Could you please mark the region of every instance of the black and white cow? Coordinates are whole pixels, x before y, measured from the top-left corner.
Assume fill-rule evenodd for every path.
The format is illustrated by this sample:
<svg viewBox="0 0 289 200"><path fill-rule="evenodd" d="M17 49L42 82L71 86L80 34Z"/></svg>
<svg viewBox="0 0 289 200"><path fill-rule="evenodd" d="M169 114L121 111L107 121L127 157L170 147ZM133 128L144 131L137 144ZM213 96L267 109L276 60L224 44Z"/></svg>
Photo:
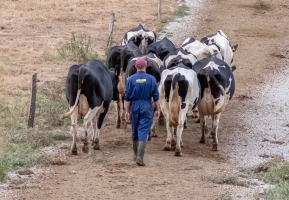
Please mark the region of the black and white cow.
<svg viewBox="0 0 289 200"><path fill-rule="evenodd" d="M129 43L121 48L119 48L120 50L120 67L116 66L114 67L116 68L115 73L118 76L119 80L117 87L120 96L121 102L118 97L118 99L114 101L114 105L117 111L117 123L116 128L124 128L124 130L127 126L127 124L123 117L124 113L119 111L124 111L124 105L125 85L125 72L128 65L130 59L136 56L142 56L143 54L137 46L131 41ZM123 109L120 108L122 107Z"/></svg>
<svg viewBox="0 0 289 200"><path fill-rule="evenodd" d="M194 55L197 59L197 60L201 60L201 59L210 57L214 55L219 58L222 59L220 52L217 47L213 46L209 46L205 44L204 44L197 40L193 38L188 38L182 43L181 47L184 49L189 53Z"/></svg>
<svg viewBox="0 0 289 200"><path fill-rule="evenodd" d="M163 63L155 54L151 53L150 53L147 55L137 57L133 57L129 62L127 66L127 68L125 72L125 79L124 77L125 83L125 85L128 78L128 77L136 73L137 71L135 67L135 63L137 59L137 58L142 57L147 61L147 65L146 72L147 73L155 77L155 78L158 84L160 82L161 74L161 70L163 70ZM155 125L155 120L154 120L151 130L150 136L155 137L157 137L157 135L155 131L156 130ZM160 124L162 124L161 121Z"/></svg>
<svg viewBox="0 0 289 200"><path fill-rule="evenodd" d="M226 62L215 57L202 59L194 64L194 69L197 74L200 83L201 91L201 99L198 105L198 109L200 117L200 123L202 130L202 135L200 143L205 143L205 138L206 120L205 116L212 116L212 130L211 134L213 138L213 145L212 150L217 152L218 142L218 136L217 138L218 131L219 121L221 114L225 109L226 105L233 95L235 90L235 82L233 74L230 68Z"/></svg>
<svg viewBox="0 0 289 200"><path fill-rule="evenodd" d="M85 136L83 139L84 147L83 145L82 151L86 153L88 152L88 140L87 136L89 123L91 123L93 130L92 141L93 149L98 150L99 148L99 136L101 127L105 117L109 108L110 103L113 98L113 82L116 77L113 71L109 71L100 61L96 60L92 60L84 64L76 65L71 66L68 74L66 80L66 98L70 105L70 111L61 115L60 118L63 119L71 117L71 132L73 136L73 143L71 149L72 155L77 155L76 137L77 131L77 121L78 115L84 116L84 120ZM98 114L99 116L97 120Z"/></svg>
<svg viewBox="0 0 289 200"><path fill-rule="evenodd" d="M125 34L121 42L121 45L126 45L131 41L137 46L140 48L143 53L145 53L146 46L147 46L156 41L156 34L154 31L146 30L142 24L139 24L139 26L130 30L126 33Z"/></svg>
<svg viewBox="0 0 289 200"><path fill-rule="evenodd" d="M146 47L146 54L153 53L159 58L162 60L171 52L175 51L176 49L175 45L166 37L165 37L161 40L151 44Z"/></svg>
<svg viewBox="0 0 289 200"><path fill-rule="evenodd" d="M183 131L187 113L190 109L196 107L199 101L200 97L200 90L199 83L196 72L180 63L178 66L164 70L161 76L161 79L159 87L160 99L160 106L166 120L167 136L166 142L164 150L175 150L175 156L181 156L182 154L181 150L182 136ZM174 129L176 129L177 141L175 144L174 135Z"/></svg>
<svg viewBox="0 0 289 200"><path fill-rule="evenodd" d="M222 58L231 68L233 64L233 59L234 57L233 52L235 52L237 50L238 44L231 46L229 41L227 37L222 30L218 30L216 33L208 36L203 37L200 41L201 42L207 45L217 47L220 52L221 52Z"/></svg>
<svg viewBox="0 0 289 200"><path fill-rule="evenodd" d="M169 53L164 59L163 61L164 63L164 68L167 69L176 66L180 63L182 63L189 68L192 69L193 65L197 60L197 57L194 55L189 53L182 48L179 48L174 51Z"/></svg>

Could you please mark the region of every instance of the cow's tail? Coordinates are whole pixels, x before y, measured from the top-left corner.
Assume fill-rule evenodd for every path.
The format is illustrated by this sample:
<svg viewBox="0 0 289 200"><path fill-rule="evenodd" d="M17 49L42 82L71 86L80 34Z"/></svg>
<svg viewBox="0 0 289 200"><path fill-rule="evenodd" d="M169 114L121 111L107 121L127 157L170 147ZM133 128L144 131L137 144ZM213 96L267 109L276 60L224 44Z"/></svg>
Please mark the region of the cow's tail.
<svg viewBox="0 0 289 200"><path fill-rule="evenodd" d="M77 95L75 103L73 106L73 107L70 108L70 111L61 115L60 118L62 120L71 116L76 107L77 106L80 95L81 89L79 89L77 93Z"/></svg>
<svg viewBox="0 0 289 200"><path fill-rule="evenodd" d="M226 95L225 91L223 87L216 78L213 73L210 73L210 77L209 75L210 78L207 77L207 79L209 87L210 87L209 82L211 78L218 87L219 87L222 92L224 97L224 101L222 105L219 109L214 112L214 115L216 115L220 113L225 110L227 98L226 99Z"/></svg>
<svg viewBox="0 0 289 200"><path fill-rule="evenodd" d="M176 127L178 124L180 108L180 101L178 95L178 91L179 87L178 83L176 83L173 93L171 102L170 107L170 117L169 122L170 126L172 126Z"/></svg>
<svg viewBox="0 0 289 200"><path fill-rule="evenodd" d="M79 99L81 92L81 84L83 83L84 75L86 71L84 68L80 68L79 74L78 77L78 89L76 99L74 104L70 109L70 111L61 115L60 118L62 120L71 116L73 112L76 108L78 104Z"/></svg>

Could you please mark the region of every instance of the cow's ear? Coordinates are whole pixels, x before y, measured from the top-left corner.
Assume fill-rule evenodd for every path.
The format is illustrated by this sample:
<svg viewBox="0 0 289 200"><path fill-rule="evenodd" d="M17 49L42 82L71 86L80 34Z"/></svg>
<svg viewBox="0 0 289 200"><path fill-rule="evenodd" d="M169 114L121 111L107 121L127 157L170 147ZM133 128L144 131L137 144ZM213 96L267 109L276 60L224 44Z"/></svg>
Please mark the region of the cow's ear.
<svg viewBox="0 0 289 200"><path fill-rule="evenodd" d="M232 47L232 51L235 52L237 50L238 46L238 44L237 44L233 46Z"/></svg>
<svg viewBox="0 0 289 200"><path fill-rule="evenodd" d="M231 66L233 67L230 67L232 72L236 70L236 66Z"/></svg>

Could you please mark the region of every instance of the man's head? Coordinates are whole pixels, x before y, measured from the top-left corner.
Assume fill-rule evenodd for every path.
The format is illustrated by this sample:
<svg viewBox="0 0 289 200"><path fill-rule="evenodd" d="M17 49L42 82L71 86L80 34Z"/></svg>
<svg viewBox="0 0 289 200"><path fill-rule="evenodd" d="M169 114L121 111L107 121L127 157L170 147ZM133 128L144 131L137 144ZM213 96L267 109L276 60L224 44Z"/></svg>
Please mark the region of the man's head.
<svg viewBox="0 0 289 200"><path fill-rule="evenodd" d="M135 68L136 66L137 71L146 71L147 63L147 61L143 58L141 57L137 59L135 63Z"/></svg>

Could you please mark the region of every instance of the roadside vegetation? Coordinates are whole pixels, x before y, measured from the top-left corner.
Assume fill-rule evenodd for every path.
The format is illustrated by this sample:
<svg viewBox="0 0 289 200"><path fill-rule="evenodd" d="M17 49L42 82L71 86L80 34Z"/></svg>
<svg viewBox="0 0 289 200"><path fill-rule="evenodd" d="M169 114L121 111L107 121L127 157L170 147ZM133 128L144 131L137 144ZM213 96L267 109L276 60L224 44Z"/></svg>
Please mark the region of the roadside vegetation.
<svg viewBox="0 0 289 200"><path fill-rule="evenodd" d="M157 32L161 32L164 28L166 24L179 18L182 18L190 14L190 12L189 14L190 8L188 6L185 5L179 6L177 10L174 12L172 16L162 19L159 23L156 31ZM171 37L173 36L172 33L168 33L167 36L167 37Z"/></svg>
<svg viewBox="0 0 289 200"><path fill-rule="evenodd" d="M67 109L67 105L64 94L63 87L64 83L57 83L53 82L51 83L45 83L38 88L34 128L28 128L27 124L29 105L29 101L16 94L12 102L6 102L0 99L0 126L1 132L0 139L0 181L6 180L8 171L28 168L35 165L42 164L40 165L50 164L51 160L48 155L41 151L41 148L46 146L55 144L59 140L64 140L70 137L64 134L68 121L59 121L59 113L65 112Z"/></svg>
<svg viewBox="0 0 289 200"><path fill-rule="evenodd" d="M276 187L271 187L266 193L264 197L267 200L288 200L289 198L289 162L285 161L271 167L264 175L264 181L268 183L272 184Z"/></svg>
<svg viewBox="0 0 289 200"><path fill-rule="evenodd" d="M262 163L255 168L253 169L242 169L238 171L240 172L239 176L243 178L250 179L257 179L263 181L267 184L269 184L269 189L264 189L264 194L258 196L266 200L288 200L289 198L289 162L284 160L282 156L275 156L275 157L263 163Z"/></svg>

